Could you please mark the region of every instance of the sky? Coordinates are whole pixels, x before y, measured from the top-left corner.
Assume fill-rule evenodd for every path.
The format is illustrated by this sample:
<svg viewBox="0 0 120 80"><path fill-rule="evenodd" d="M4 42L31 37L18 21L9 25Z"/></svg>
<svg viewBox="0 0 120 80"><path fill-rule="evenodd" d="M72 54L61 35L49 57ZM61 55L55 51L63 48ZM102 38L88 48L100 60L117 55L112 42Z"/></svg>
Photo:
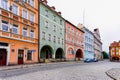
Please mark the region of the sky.
<svg viewBox="0 0 120 80"><path fill-rule="evenodd" d="M120 31L120 0L46 0L48 1L48 5L53 6L57 7L56 8L56 11L60 11L62 12L62 16L66 19L71 22L75 25L79 25L77 24L79 23L83 24L83 20L85 21L84 22L85 27L86 27L92 31L96 28L99 28L101 39L103 43L103 51L107 51L107 52L109 51L109 47L110 43L112 43L114 41L119 41L120 39L120 35L119 37ZM83 18L83 14L84 16L84 20Z"/></svg>

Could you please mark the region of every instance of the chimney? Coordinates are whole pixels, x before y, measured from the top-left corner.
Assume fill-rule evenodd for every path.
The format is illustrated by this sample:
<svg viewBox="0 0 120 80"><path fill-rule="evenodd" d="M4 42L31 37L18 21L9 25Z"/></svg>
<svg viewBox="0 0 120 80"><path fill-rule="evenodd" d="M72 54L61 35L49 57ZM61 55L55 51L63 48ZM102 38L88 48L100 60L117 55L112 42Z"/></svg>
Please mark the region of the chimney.
<svg viewBox="0 0 120 80"><path fill-rule="evenodd" d="M50 8L53 10L55 10L55 7L53 6Z"/></svg>
<svg viewBox="0 0 120 80"><path fill-rule="evenodd" d="M47 0L42 0L42 1L46 6L48 2L47 1Z"/></svg>
<svg viewBox="0 0 120 80"><path fill-rule="evenodd" d="M61 12L59 10L58 14L61 15Z"/></svg>

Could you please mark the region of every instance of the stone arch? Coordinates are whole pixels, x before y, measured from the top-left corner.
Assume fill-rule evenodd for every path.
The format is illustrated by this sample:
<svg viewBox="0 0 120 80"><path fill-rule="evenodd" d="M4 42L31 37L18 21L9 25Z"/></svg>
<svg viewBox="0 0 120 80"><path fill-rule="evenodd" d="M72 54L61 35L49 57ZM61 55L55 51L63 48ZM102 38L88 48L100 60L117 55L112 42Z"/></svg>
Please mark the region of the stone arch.
<svg viewBox="0 0 120 80"><path fill-rule="evenodd" d="M53 57L54 52L52 47L48 45L44 45L41 49L40 54L40 58L47 59L49 59Z"/></svg>
<svg viewBox="0 0 120 80"><path fill-rule="evenodd" d="M58 48L55 53L55 59L60 59L64 58L64 50L62 48Z"/></svg>
<svg viewBox="0 0 120 80"><path fill-rule="evenodd" d="M83 53L81 49L77 49L75 56L75 60L77 57L79 61L81 57L82 59L83 57Z"/></svg>

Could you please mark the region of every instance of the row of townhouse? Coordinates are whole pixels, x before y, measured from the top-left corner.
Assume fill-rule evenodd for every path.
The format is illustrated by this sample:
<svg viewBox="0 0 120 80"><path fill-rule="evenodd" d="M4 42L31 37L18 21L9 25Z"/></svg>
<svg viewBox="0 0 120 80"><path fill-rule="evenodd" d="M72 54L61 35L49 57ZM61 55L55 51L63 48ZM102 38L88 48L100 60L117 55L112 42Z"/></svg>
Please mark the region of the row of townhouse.
<svg viewBox="0 0 120 80"><path fill-rule="evenodd" d="M86 32L80 28L84 25L80 24L78 25L80 26L76 26L61 16L61 12L56 11L54 6L50 7L47 3L47 0L1 0L0 3L0 65L6 65L25 64L32 63L56 61L57 60L81 60L86 57L84 56L87 55L92 54L93 56L93 45L88 45L92 49L88 49L90 53L84 54L85 50L87 49L83 46L88 44L90 43L84 43L84 34L86 34ZM93 43L93 37L90 41L88 40L86 41L92 42L91 44Z"/></svg>

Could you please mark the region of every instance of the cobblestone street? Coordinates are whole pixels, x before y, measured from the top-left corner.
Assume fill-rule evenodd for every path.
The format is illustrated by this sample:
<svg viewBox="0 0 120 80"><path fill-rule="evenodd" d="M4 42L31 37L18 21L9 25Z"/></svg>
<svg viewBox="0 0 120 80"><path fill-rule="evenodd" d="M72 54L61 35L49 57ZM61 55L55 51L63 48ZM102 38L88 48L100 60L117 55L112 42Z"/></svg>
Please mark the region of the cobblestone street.
<svg viewBox="0 0 120 80"><path fill-rule="evenodd" d="M72 62L60 63L46 64L41 66L37 66L33 67L20 69L8 70L0 71L0 76L2 80L112 80L111 78L106 75L106 71L113 68L120 68L120 63L116 62L110 62L106 60L103 60L105 61L101 61L92 63L88 63Z"/></svg>

